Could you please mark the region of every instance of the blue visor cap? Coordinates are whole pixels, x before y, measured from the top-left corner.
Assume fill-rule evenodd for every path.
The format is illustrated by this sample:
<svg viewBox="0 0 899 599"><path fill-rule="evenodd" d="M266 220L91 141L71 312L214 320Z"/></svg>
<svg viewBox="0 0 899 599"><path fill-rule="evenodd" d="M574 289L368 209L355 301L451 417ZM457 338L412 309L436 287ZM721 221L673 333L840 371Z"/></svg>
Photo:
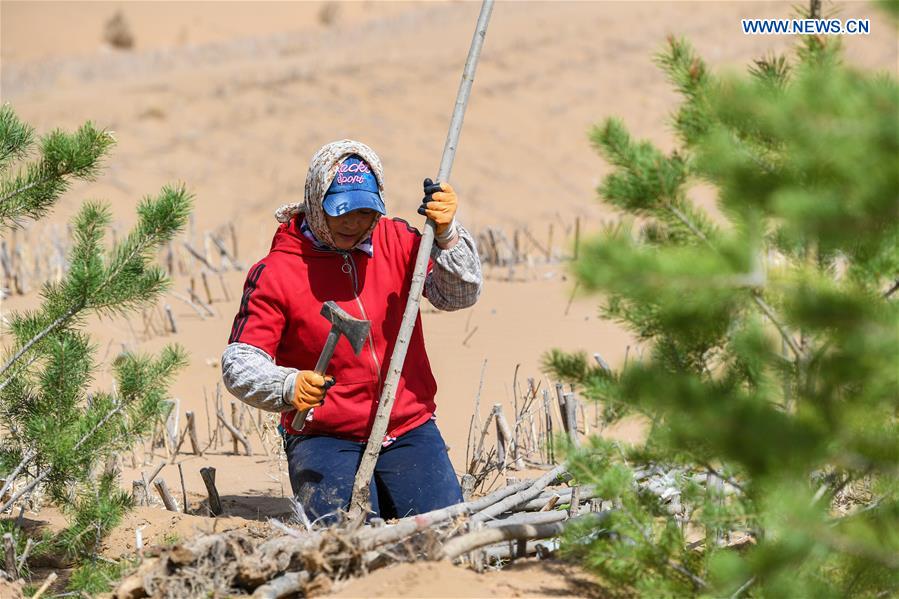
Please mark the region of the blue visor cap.
<svg viewBox="0 0 899 599"><path fill-rule="evenodd" d="M372 209L386 216L385 206L381 197L376 177L367 163L358 156L353 155L349 157L340 164L333 180L323 200L323 209L329 216L336 217L360 209Z"/></svg>

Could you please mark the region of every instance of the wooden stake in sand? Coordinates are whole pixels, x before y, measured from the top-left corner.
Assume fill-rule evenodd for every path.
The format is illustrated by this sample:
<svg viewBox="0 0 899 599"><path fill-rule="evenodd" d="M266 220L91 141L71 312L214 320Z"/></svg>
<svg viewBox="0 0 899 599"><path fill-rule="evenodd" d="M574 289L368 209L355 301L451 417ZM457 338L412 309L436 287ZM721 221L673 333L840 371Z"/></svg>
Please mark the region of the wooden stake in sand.
<svg viewBox="0 0 899 599"><path fill-rule="evenodd" d="M213 516L217 516L223 514L223 509L219 495L215 485L215 476L216 470L212 467L205 467L200 470L201 476L207 489L208 495L208 503L209 509Z"/></svg>
<svg viewBox="0 0 899 599"><path fill-rule="evenodd" d="M213 437L211 426L211 418L209 408L209 404L208 397L205 386L203 387L204 401L204 405L206 417L207 431L207 438L211 444Z"/></svg>
<svg viewBox="0 0 899 599"><path fill-rule="evenodd" d="M39 599L46 591L55 581L58 576L56 572L52 572L47 578L38 590L32 595L32 599Z"/></svg>
<svg viewBox="0 0 899 599"><path fill-rule="evenodd" d="M215 406L216 412L223 412L223 404L220 381L217 381L216 385ZM218 448L223 442L222 423L223 421L217 418L216 423L216 448Z"/></svg>
<svg viewBox="0 0 899 599"><path fill-rule="evenodd" d="M474 407L469 425L466 447L466 464L470 463L470 461L476 448L474 442L475 427L479 425L480 417L480 399L483 388L485 372L487 363L487 359L485 359L482 365L478 390L475 399ZM469 319L473 313L474 312L470 312ZM471 473L471 470L466 471ZM473 491L473 486L470 490Z"/></svg>
<svg viewBox="0 0 899 599"><path fill-rule="evenodd" d="M545 424L545 431L546 435L545 440L545 444L547 459L549 463L555 463L554 452L552 415L551 406L551 402L548 390L544 388L543 393L544 412Z"/></svg>
<svg viewBox="0 0 899 599"><path fill-rule="evenodd" d="M3 537L5 564L5 571L14 580L18 578L18 574L15 543L11 533L5 533Z"/></svg>
<svg viewBox="0 0 899 599"><path fill-rule="evenodd" d="M141 506L149 504L149 498L146 486L143 480L132 480L132 495L135 505Z"/></svg>
<svg viewBox="0 0 899 599"><path fill-rule="evenodd" d="M521 459L517 457L518 452L516 447L515 438L512 434L508 423L504 415L500 404L495 405L498 437L500 433L504 439L506 462L511 458L511 463L510 467L516 470L523 469L523 463Z"/></svg>
<svg viewBox="0 0 899 599"><path fill-rule="evenodd" d="M366 516L370 508L370 483L390 417L398 382L402 371L411 335L418 316L427 268L435 236L435 222L427 218L423 231L415 262L408 299L376 413L366 448L355 477L350 506L350 515L355 519ZM464 69L437 177L438 181L444 182L449 179L467 104L474 78L478 60L493 6L493 0L483 0L477 24Z"/></svg>
<svg viewBox="0 0 899 599"><path fill-rule="evenodd" d="M562 383L556 383L555 388L562 425L566 433L569 431L570 427L567 417L568 413L565 407L565 398Z"/></svg>
<svg viewBox="0 0 899 599"><path fill-rule="evenodd" d="M202 451L199 444L197 436L196 425L194 414L192 411L187 411L186 414L187 427L189 436L191 443L193 454L198 456L202 456Z"/></svg>
<svg viewBox="0 0 899 599"><path fill-rule="evenodd" d="M492 412L496 422L496 456L497 466L502 473L506 467L507 445L509 441L509 437L507 434L508 424L504 428L500 423L500 418L503 418L501 404L494 404Z"/></svg>
<svg viewBox="0 0 899 599"><path fill-rule="evenodd" d="M260 420L254 419L250 413L249 415L249 409L246 404L242 404L242 411L247 413L247 418L254 428L259 438L264 452L267 457L271 454L266 444L266 439L261 428ZM261 415L261 410L259 410L259 415Z"/></svg>
<svg viewBox="0 0 899 599"><path fill-rule="evenodd" d="M183 247L187 250L189 254L195 258L208 268L211 272L220 272L220 270L216 268L209 262L205 256L191 246L190 244L186 242L182 242Z"/></svg>
<svg viewBox="0 0 899 599"><path fill-rule="evenodd" d="M166 304L164 309L167 316L168 321L171 333L177 333L177 329L176 324L170 305Z"/></svg>
<svg viewBox="0 0 899 599"><path fill-rule="evenodd" d="M213 299L205 270L201 272L201 277L206 297L207 301L209 305L213 304Z"/></svg>
<svg viewBox="0 0 899 599"><path fill-rule="evenodd" d="M160 462L155 468L151 474L146 480L146 485L152 484L159 473L165 465L165 462Z"/></svg>
<svg viewBox="0 0 899 599"><path fill-rule="evenodd" d="M179 512L178 507L168 488L164 479L161 479L153 483L157 491L161 497L167 510L175 512Z"/></svg>
<svg viewBox="0 0 899 599"><path fill-rule="evenodd" d="M489 429L492 420L495 416L495 410L491 410L481 430L479 440L474 454L472 460L469 465L468 473L474 474L476 468L481 459L485 438Z"/></svg>
<svg viewBox="0 0 899 599"><path fill-rule="evenodd" d="M575 486L572 491L568 512L568 517L571 518L578 517L579 509L581 486Z"/></svg>
<svg viewBox="0 0 899 599"><path fill-rule="evenodd" d="M579 447L580 443L577 425L577 400L574 393L564 393L564 400L565 420L568 424L568 436L574 446Z"/></svg>
<svg viewBox="0 0 899 599"><path fill-rule="evenodd" d="M217 412L217 417L219 421L232 435L235 440L234 447L235 455L237 452L237 444L238 442L243 445L246 453L246 455L252 455L252 451L248 439L239 431L227 421L221 411Z"/></svg>
<svg viewBox="0 0 899 599"><path fill-rule="evenodd" d="M180 462L178 466L180 482L182 493L182 508L185 513L189 512L188 511L188 501L184 479L182 465Z"/></svg>
<svg viewBox="0 0 899 599"><path fill-rule="evenodd" d="M231 423L234 429L240 430L238 418L238 414L236 401L231 401ZM233 438L233 451L236 455L238 452L238 444L239 442L236 434Z"/></svg>
<svg viewBox="0 0 899 599"><path fill-rule="evenodd" d="M35 545L33 539L29 537L27 540L26 545L24 549L22 554L18 557L17 566L17 572L21 572L22 568L26 563L31 551Z"/></svg>

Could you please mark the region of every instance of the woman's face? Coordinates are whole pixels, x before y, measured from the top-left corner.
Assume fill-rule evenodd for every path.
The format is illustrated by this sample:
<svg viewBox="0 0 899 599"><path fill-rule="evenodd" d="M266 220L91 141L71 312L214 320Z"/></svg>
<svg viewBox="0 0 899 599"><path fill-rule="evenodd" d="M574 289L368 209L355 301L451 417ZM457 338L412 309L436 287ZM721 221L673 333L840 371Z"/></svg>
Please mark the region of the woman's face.
<svg viewBox="0 0 899 599"><path fill-rule="evenodd" d="M366 209L360 209L335 217L325 214L325 219L336 248L344 250L352 249L361 239L371 226L377 215L376 210Z"/></svg>

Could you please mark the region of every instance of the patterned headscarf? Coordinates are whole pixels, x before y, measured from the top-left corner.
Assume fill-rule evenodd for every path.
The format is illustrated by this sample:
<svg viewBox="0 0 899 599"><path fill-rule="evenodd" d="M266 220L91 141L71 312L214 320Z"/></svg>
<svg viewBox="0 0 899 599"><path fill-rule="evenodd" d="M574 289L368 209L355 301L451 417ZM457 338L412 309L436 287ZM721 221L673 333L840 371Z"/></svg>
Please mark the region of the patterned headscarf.
<svg viewBox="0 0 899 599"><path fill-rule="evenodd" d="M358 155L370 166L377 180L382 200L387 204L384 189L383 168L379 157L369 146L357 141L345 139L326 144L316 152L311 161L307 174L305 185L304 202L284 205L275 212L276 219L283 223L289 222L295 215L301 212L305 213L306 221L314 234L320 241L330 246L335 246L326 222L322 204L325 194L336 174L339 164L350 155ZM381 215L377 214L371 227L360 239L365 240L373 231Z"/></svg>

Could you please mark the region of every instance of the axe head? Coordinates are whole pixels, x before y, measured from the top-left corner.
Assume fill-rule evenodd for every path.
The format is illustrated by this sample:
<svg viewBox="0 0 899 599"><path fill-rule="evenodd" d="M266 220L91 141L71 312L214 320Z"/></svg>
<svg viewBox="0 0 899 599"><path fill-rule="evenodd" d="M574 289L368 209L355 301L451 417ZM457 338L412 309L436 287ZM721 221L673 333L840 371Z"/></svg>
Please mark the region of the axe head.
<svg viewBox="0 0 899 599"><path fill-rule="evenodd" d="M370 328L370 321L354 318L332 301L327 301L322 305L321 313L332 325L332 331L336 331L347 338L353 349L356 354L360 352L363 346L365 340L368 336Z"/></svg>

